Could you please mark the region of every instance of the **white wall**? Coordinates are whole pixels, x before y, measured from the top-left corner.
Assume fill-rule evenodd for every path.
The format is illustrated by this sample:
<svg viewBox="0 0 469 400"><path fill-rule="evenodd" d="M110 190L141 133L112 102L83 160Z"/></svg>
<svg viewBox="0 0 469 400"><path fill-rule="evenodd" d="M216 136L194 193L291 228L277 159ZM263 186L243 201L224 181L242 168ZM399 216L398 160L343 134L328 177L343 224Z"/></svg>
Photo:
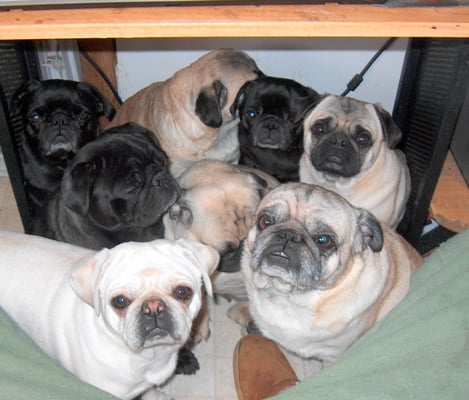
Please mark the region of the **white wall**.
<svg viewBox="0 0 469 400"><path fill-rule="evenodd" d="M320 92L339 94L344 91L349 80L364 67L386 39L353 38L335 39L281 39L132 39L116 40L118 65L117 69L119 93L125 99L140 89L155 81L165 80L178 70L212 49L229 47L244 50L253 57L262 71L268 75L285 77L293 79ZM402 66L407 40L399 38L375 63L366 74L365 79L355 92L351 92L349 96L372 102L380 102L388 111L392 112Z"/></svg>

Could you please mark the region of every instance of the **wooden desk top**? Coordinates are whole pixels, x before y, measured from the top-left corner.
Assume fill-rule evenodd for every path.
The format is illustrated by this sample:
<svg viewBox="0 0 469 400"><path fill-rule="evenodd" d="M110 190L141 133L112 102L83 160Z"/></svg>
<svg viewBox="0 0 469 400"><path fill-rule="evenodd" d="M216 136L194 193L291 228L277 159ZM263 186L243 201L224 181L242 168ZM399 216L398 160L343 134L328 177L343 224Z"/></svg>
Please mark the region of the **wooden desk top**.
<svg viewBox="0 0 469 400"><path fill-rule="evenodd" d="M391 8L375 5L345 5L329 3L318 5L245 5L154 6L80 8L64 9L0 9L0 40L31 39L132 38L237 37L406 37L469 37L469 6L449 7Z"/></svg>

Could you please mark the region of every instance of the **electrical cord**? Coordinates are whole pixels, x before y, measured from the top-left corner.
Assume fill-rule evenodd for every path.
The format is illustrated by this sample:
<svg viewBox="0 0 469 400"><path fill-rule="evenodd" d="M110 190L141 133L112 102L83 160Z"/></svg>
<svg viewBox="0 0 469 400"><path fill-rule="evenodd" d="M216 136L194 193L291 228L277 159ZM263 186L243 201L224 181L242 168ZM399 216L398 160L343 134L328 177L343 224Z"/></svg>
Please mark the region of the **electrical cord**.
<svg viewBox="0 0 469 400"><path fill-rule="evenodd" d="M92 58L82 47L79 43L78 46L79 51L82 55L93 67L102 78L111 90L119 105L123 105L123 102L116 89L108 77L100 67Z"/></svg>
<svg viewBox="0 0 469 400"><path fill-rule="evenodd" d="M364 76L371 66L378 58L397 38L389 38L381 47L370 60L362 70L359 74L355 74L351 80L347 84L347 89L340 96L346 96L350 91L354 91L362 82Z"/></svg>
<svg viewBox="0 0 469 400"><path fill-rule="evenodd" d="M397 38L389 38L381 47L370 60L365 66L360 73L354 75L352 79L347 83L347 87L341 95L342 96L346 96L350 92L356 90L358 86L362 83L364 76L373 64L379 57ZM78 44L78 48L80 52L87 61L92 65L108 86L112 92L118 103L121 105L123 102L118 93L116 89L110 80L104 72L88 53L84 50L80 44Z"/></svg>

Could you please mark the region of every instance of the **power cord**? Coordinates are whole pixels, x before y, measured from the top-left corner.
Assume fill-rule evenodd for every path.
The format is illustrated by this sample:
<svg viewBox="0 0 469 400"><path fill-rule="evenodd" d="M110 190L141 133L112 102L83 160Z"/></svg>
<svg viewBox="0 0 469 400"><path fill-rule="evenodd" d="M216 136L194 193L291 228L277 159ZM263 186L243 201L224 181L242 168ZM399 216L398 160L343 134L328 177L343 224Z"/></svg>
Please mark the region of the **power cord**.
<svg viewBox="0 0 469 400"><path fill-rule="evenodd" d="M395 38L389 38L381 47L370 60L362 70L360 73L354 75L352 79L347 83L347 87L341 95L342 96L346 96L350 92L356 90L358 86L362 83L364 76L373 64L386 49L390 47L392 43L397 39ZM83 48L79 43L78 48L80 52L87 61L92 65L108 86L112 92L118 103L120 106L123 102L118 93L116 89L110 80L104 72L99 66Z"/></svg>
<svg viewBox="0 0 469 400"><path fill-rule="evenodd" d="M351 80L347 83L347 89L340 96L346 96L350 91L354 91L362 82L364 76L371 66L378 58L397 38L389 38L383 45L375 54L366 65L359 74L355 74Z"/></svg>
<svg viewBox="0 0 469 400"><path fill-rule="evenodd" d="M123 105L123 102L116 89L108 77L100 67L92 58L83 48L78 42L78 48L80 53L93 67L109 87L117 101L119 105Z"/></svg>

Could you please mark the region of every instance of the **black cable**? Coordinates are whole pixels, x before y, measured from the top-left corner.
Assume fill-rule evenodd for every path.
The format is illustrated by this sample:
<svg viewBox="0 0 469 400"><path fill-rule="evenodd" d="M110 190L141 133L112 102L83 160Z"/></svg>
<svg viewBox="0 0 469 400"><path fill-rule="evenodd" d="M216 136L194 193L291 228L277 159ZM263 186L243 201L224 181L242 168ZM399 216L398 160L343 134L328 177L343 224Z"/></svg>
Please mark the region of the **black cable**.
<svg viewBox="0 0 469 400"><path fill-rule="evenodd" d="M366 65L359 74L355 74L351 80L347 83L347 89L340 96L346 96L350 91L354 91L362 82L364 76L371 66L377 59L397 38L389 38L383 45L375 54Z"/></svg>
<svg viewBox="0 0 469 400"><path fill-rule="evenodd" d="M79 43L78 46L79 51L88 62L89 62L102 78L111 90L119 105L120 105L124 104L118 93L116 89L108 77L100 67L90 56L82 47Z"/></svg>

